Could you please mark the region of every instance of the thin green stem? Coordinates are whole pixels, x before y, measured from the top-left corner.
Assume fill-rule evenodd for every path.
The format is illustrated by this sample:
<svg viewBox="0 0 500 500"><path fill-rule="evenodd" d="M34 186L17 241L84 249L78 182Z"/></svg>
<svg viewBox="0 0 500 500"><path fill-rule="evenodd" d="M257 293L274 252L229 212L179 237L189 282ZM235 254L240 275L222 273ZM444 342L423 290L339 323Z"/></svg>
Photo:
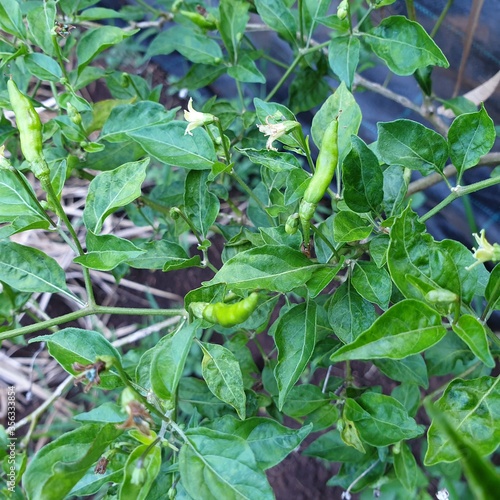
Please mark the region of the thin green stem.
<svg viewBox="0 0 500 500"><path fill-rule="evenodd" d="M430 38L434 38L437 33L447 14L454 2L454 0L448 0L447 4L446 5L443 9L430 34Z"/></svg>
<svg viewBox="0 0 500 500"><path fill-rule="evenodd" d="M274 87L268 94L264 100L267 102L272 98L281 87L290 75L292 73L302 57L302 53L299 53L291 64Z"/></svg>
<svg viewBox="0 0 500 500"><path fill-rule="evenodd" d="M138 4L140 4L145 10L149 10L152 13L157 17L159 17L163 15L164 13L160 10L155 8L145 1L143 0L136 0Z"/></svg>
<svg viewBox="0 0 500 500"><path fill-rule="evenodd" d="M361 19L354 28L351 29L351 33L357 31L366 19L372 12L374 9L374 7L370 6L369 7ZM350 11L350 6L348 11L349 19L351 14Z"/></svg>
<svg viewBox="0 0 500 500"><path fill-rule="evenodd" d="M299 27L300 40L302 44L304 41L304 17L303 13L304 5L304 1L302 0L298 0L298 7Z"/></svg>
<svg viewBox="0 0 500 500"><path fill-rule="evenodd" d="M405 0L407 11L408 18L413 21L416 21L416 12L414 2L414 0Z"/></svg>
<svg viewBox="0 0 500 500"><path fill-rule="evenodd" d="M425 214L419 218L419 222L424 222L433 216L448 205L458 198L464 195L469 194L495 185L500 183L500 177L493 177L464 187L458 186L443 200L437 205L430 210Z"/></svg>
<svg viewBox="0 0 500 500"><path fill-rule="evenodd" d="M313 224L311 224L310 227L315 235L316 236L323 240L326 245L331 249L337 260L340 258L336 249L335 248L322 232Z"/></svg>
<svg viewBox="0 0 500 500"><path fill-rule="evenodd" d="M481 321L486 321L489 316L490 312L492 308L495 305L496 301L495 299L492 304L491 300L490 302L489 300L481 316ZM494 298L498 297L498 293L500 289L500 280L497 280L493 287L489 295Z"/></svg>
<svg viewBox="0 0 500 500"><path fill-rule="evenodd" d="M60 325L64 323L70 322L89 315L108 314L133 315L144 316L180 316L187 317L187 312L183 309L157 309L141 308L111 307L95 305L90 305L79 310L54 318L31 325L29 325L0 333L0 341L6 339L13 338L21 335L25 335Z"/></svg>
<svg viewBox="0 0 500 500"><path fill-rule="evenodd" d="M58 42L57 35L53 34L52 36L52 40L57 59L62 72L67 82L67 85L69 85L69 76L64 63L64 58L62 54L61 48ZM58 95L57 91L54 95L57 101L57 95Z"/></svg>
<svg viewBox="0 0 500 500"><path fill-rule="evenodd" d="M224 149L224 153L226 158L226 164L228 164L229 165L231 161L231 157L229 148L227 143L225 140L224 132L222 128L222 124L218 118L215 122L215 123L218 129L220 138Z"/></svg>

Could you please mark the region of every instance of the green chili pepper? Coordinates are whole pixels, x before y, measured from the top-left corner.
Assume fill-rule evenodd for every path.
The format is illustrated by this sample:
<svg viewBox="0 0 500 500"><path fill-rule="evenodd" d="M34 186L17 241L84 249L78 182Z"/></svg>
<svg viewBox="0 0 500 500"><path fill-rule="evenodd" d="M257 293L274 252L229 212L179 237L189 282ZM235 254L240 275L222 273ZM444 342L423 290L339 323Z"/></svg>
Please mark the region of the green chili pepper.
<svg viewBox="0 0 500 500"><path fill-rule="evenodd" d="M44 158L42 146L42 125L40 119L31 102L24 94L20 92L15 82L9 78L7 85L10 102L16 118L16 122L20 133L20 142L22 152L25 158L31 165L32 170L36 177L45 176L49 176L49 170Z"/></svg>
<svg viewBox="0 0 500 500"><path fill-rule="evenodd" d="M322 199L332 180L337 166L338 158L338 117L329 124L324 133L322 141L322 145L317 159L315 172L306 189L302 200L299 207L299 215L304 232L304 241L307 245L309 240L310 221L314 214L318 202Z"/></svg>
<svg viewBox="0 0 500 500"><path fill-rule="evenodd" d="M230 304L219 302L213 304L197 302L190 304L190 309L196 317L201 317L212 323L218 324L224 327L229 328L244 322L248 319L258 306L259 300L259 294L253 291L248 297L238 302Z"/></svg>

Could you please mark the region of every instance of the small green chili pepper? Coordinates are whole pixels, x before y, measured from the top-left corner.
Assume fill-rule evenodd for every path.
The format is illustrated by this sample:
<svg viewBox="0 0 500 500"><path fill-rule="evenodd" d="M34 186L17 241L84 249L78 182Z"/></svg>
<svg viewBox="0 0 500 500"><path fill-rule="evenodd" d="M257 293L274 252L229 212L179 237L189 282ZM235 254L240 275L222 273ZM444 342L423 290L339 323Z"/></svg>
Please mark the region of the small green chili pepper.
<svg viewBox="0 0 500 500"><path fill-rule="evenodd" d="M189 307L196 317L201 317L212 323L215 323L227 328L240 324L248 319L258 306L259 300L259 294L253 291L248 297L238 302L230 304L219 302L213 304L203 303L192 303Z"/></svg>
<svg viewBox="0 0 500 500"><path fill-rule="evenodd" d="M42 146L42 125L40 119L31 102L18 88L15 82L9 78L7 85L10 102L16 118L16 122L20 133L20 141L22 153L27 161L31 164L32 170L36 177L45 176L49 176L49 170L44 158Z"/></svg>
<svg viewBox="0 0 500 500"><path fill-rule="evenodd" d="M304 232L304 241L308 245L309 237L310 221L314 214L318 202L322 199L332 180L338 163L338 117L329 124L324 133L322 141L322 145L317 159L315 172L306 189L302 200L299 207L299 214Z"/></svg>

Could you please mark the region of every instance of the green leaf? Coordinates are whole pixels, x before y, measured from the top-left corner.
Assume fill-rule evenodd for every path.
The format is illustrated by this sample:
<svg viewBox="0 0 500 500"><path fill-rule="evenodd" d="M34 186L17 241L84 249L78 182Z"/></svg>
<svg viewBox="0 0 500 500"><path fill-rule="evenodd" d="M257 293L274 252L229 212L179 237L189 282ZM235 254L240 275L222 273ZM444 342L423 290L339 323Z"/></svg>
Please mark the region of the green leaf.
<svg viewBox="0 0 500 500"><path fill-rule="evenodd" d="M102 334L92 330L85 330L71 327L56 332L50 335L42 335L30 340L30 342L47 342L49 352L68 373L74 376L82 375L73 368L73 363L78 363L82 365L87 365L94 364L98 358L105 356L113 357L121 364L121 357L118 351L104 338ZM101 382L98 387L109 390L123 385L123 383L117 374L107 368L100 375Z"/></svg>
<svg viewBox="0 0 500 500"><path fill-rule="evenodd" d="M246 413L246 399L241 371L240 367L233 353L224 347L216 344L204 343L200 344L204 354L202 362L202 374L210 390L216 397L235 408L241 419L244 420Z"/></svg>
<svg viewBox="0 0 500 500"><path fill-rule="evenodd" d="M332 354L331 360L336 362L345 360L386 358L393 359L401 359L420 352L435 344L445 336L446 330L441 323L441 317L436 311L420 301L412 299L407 299L396 304L378 318L369 329L364 332L352 343L344 346Z"/></svg>
<svg viewBox="0 0 500 500"><path fill-rule="evenodd" d="M216 41L189 28L179 25L177 25L169 29L160 33L152 42L149 46L146 56L149 58L156 55L165 55L169 54L175 50L191 62L196 63L210 65L215 65L220 63L223 56L220 48Z"/></svg>
<svg viewBox="0 0 500 500"><path fill-rule="evenodd" d="M192 258L190 258L183 247L176 243L164 239L160 240L155 240L147 242L134 242L144 253L125 262L132 267L139 269L162 269L165 271L200 265L200 258L198 255Z"/></svg>
<svg viewBox="0 0 500 500"><path fill-rule="evenodd" d="M345 343L351 343L364 331L372 325L376 318L375 309L369 302L360 295L352 285L349 280L336 289L334 294L328 303L328 318L336 336Z"/></svg>
<svg viewBox="0 0 500 500"><path fill-rule="evenodd" d="M406 383L414 383L426 389L428 388L429 384L427 369L425 362L422 356L418 354L415 354L399 360L385 359L377 359L373 361L374 364L380 371L393 380Z"/></svg>
<svg viewBox="0 0 500 500"><path fill-rule="evenodd" d="M289 88L289 104L294 113L298 113L311 110L313 108L322 104L331 93L331 89L324 77L327 75L326 65L320 60L318 64L318 69L314 69L308 66L300 68L296 71L295 77Z"/></svg>
<svg viewBox="0 0 500 500"><path fill-rule="evenodd" d="M54 259L37 249L25 246L9 241L0 241L0 281L6 283L15 289L24 292L38 292L61 293L73 299L74 297L67 287L65 279L65 272Z"/></svg>
<svg viewBox="0 0 500 500"><path fill-rule="evenodd" d="M105 235L96 235L89 230L86 237L87 251L84 255L79 256L74 259L74 262L88 268L104 271L112 270L120 264L127 261L138 257L145 252L129 241L111 234Z"/></svg>
<svg viewBox="0 0 500 500"><path fill-rule="evenodd" d="M230 415L226 415L216 420L210 424L210 428L220 432L242 438L248 443L254 454L259 468L263 470L273 467L279 463L290 453L299 446L303 439L308 436L312 429L312 425L305 426L298 429L291 429L284 426L274 420L268 418L254 417L249 418L244 421L239 420Z"/></svg>
<svg viewBox="0 0 500 500"><path fill-rule="evenodd" d="M407 382L409 383L404 382L397 386L392 390L391 395L393 397L401 403L407 410L410 416L415 416L420 406L421 400L421 394L420 389L415 383Z"/></svg>
<svg viewBox="0 0 500 500"><path fill-rule="evenodd" d="M355 72L358 65L360 52L360 42L358 37L352 36L343 36L339 37L334 37L329 44L328 55L329 64L333 72L339 77L340 81L345 83L348 89L351 89L354 79Z"/></svg>
<svg viewBox="0 0 500 500"><path fill-rule="evenodd" d="M194 227L203 238L206 238L209 230L215 221L219 213L220 205L218 197L209 191L208 184L209 171L191 170L186 176L184 197L185 213L190 220Z"/></svg>
<svg viewBox="0 0 500 500"><path fill-rule="evenodd" d="M295 46L297 42L296 37L297 28L294 16L283 0L255 0L255 6L264 23L274 30L293 46Z"/></svg>
<svg viewBox="0 0 500 500"><path fill-rule="evenodd" d="M26 16L28 26L31 36L35 43L43 52L49 56L55 56L54 46L51 33L54 27L56 12L56 2L53 0L45 0L41 6L34 8L30 8Z"/></svg>
<svg viewBox="0 0 500 500"><path fill-rule="evenodd" d="M232 411L230 407L215 396L209 389L205 381L197 378L184 376L180 379L178 392L179 404L180 409L187 414L192 414L197 412L201 415L211 420L226 414Z"/></svg>
<svg viewBox="0 0 500 500"><path fill-rule="evenodd" d="M74 416L73 419L79 422L92 423L111 423L118 424L122 423L126 420L127 416L121 406L111 402L106 402L96 407L87 412L80 413Z"/></svg>
<svg viewBox="0 0 500 500"><path fill-rule="evenodd" d="M397 165L416 170L426 175L434 171L441 173L445 166L448 156L448 149L446 141L441 135L417 122L405 119L401 119L391 122L377 123L378 133L377 150L380 158L389 165Z"/></svg>
<svg viewBox="0 0 500 500"><path fill-rule="evenodd" d="M141 187L146 175L146 168L149 163L149 158L140 161L127 163L113 170L101 173L91 181L89 188L85 207L83 213L83 220L86 228L96 234L100 232L104 221L109 215L119 208L123 207L137 198L141 195Z"/></svg>
<svg viewBox="0 0 500 500"><path fill-rule="evenodd" d="M376 156L360 138L352 135L352 147L342 163L342 178L344 185L344 199L347 206L352 210L359 213L370 212L377 214L383 199L383 173Z"/></svg>
<svg viewBox="0 0 500 500"><path fill-rule="evenodd" d="M31 74L41 80L45 80L53 82L58 82L63 76L62 70L56 61L44 54L38 53L30 53L24 57L26 67Z"/></svg>
<svg viewBox="0 0 500 500"><path fill-rule="evenodd" d="M393 454L394 460L394 467L396 474L396 476L408 492L413 493L416 486L418 467L416 460L412 452L406 443L404 442L400 445L398 453L394 452Z"/></svg>
<svg viewBox="0 0 500 500"><path fill-rule="evenodd" d="M324 103L320 109L314 116L312 121L311 132L314 142L320 149L324 131L329 123L338 115L339 129L338 143L339 157L339 164L342 164L345 157L351 148L351 135L356 135L359 129L362 116L361 111L352 94L343 81L336 90Z"/></svg>
<svg viewBox="0 0 500 500"><path fill-rule="evenodd" d="M186 134L187 122L173 121L168 123L145 128L128 134L134 141L138 142L145 151L160 161L164 163L190 169L197 170L211 169L214 163L217 159L213 143L206 131L201 128L193 130L193 135Z"/></svg>
<svg viewBox="0 0 500 500"><path fill-rule="evenodd" d="M311 358L316 342L316 304L311 300L294 306L278 319L278 323L274 335L275 341L278 351L278 362L274 371L279 391L278 407L281 410L290 390L299 379Z"/></svg>
<svg viewBox="0 0 500 500"><path fill-rule="evenodd" d="M227 71L228 75L236 80L241 82L254 83L265 83L267 78L261 73L253 59L247 54L241 54L237 62L233 65L229 67Z"/></svg>
<svg viewBox="0 0 500 500"><path fill-rule="evenodd" d="M449 384L442 397L434 404L439 412L445 413L450 424L466 442L471 444L479 455L483 456L491 453L497 448L500 441L500 377L485 377L469 380L455 379ZM461 454L448 434L442 432L439 426L433 419L428 432L428 448L424 462L427 466L442 462L453 462L460 458Z"/></svg>
<svg viewBox="0 0 500 500"><path fill-rule="evenodd" d="M310 384L303 384L292 388L288 395L283 408L283 413L293 418L302 417L310 414L322 407L331 404L331 399L328 395L324 394L318 386Z"/></svg>
<svg viewBox="0 0 500 500"><path fill-rule="evenodd" d="M387 219L400 214L407 202L406 197L408 189L409 179L404 168L398 165L390 165L383 171L384 183L384 198L382 207Z"/></svg>
<svg viewBox="0 0 500 500"><path fill-rule="evenodd" d="M489 307L493 310L497 310L500 309L500 263L492 270L485 292L485 297L488 302Z"/></svg>
<svg viewBox="0 0 500 500"><path fill-rule="evenodd" d="M390 277L385 268L380 268L372 262L358 260L355 265L354 270L350 281L358 293L368 301L376 304L383 310L387 309L392 291L392 282Z"/></svg>
<svg viewBox="0 0 500 500"><path fill-rule="evenodd" d="M402 16L391 16L386 18L370 32L363 35L377 56L384 60L391 71L399 75L410 75L420 68L433 65L447 68L449 64L441 50L419 24Z"/></svg>
<svg viewBox="0 0 500 500"><path fill-rule="evenodd" d="M149 101L140 101L136 103L120 105L113 108L102 129L99 140L105 140L111 142L121 142L129 140L127 133L133 133L144 128L169 122L173 119L178 108L175 108L167 111L163 105Z"/></svg>
<svg viewBox="0 0 500 500"><path fill-rule="evenodd" d="M187 431L186 435L189 442L182 446L179 456L179 469L182 484L191 497L207 500L222 500L253 499L272 500L274 495L263 471L259 469L251 448L244 439L205 428L195 428Z"/></svg>
<svg viewBox="0 0 500 500"><path fill-rule="evenodd" d="M194 338L199 327L200 321L194 321L193 323L185 324L175 332L165 337L163 337L153 350L150 375L151 379L151 386L156 395L162 399L175 401L175 397L178 385Z"/></svg>
<svg viewBox="0 0 500 500"><path fill-rule="evenodd" d="M489 152L493 146L496 138L495 126L493 120L490 118L483 105L479 111L475 112L462 114L453 121L448 132L449 152L453 165L457 168L458 174L457 182L458 184L465 170L478 164L480 157Z"/></svg>
<svg viewBox="0 0 500 500"><path fill-rule="evenodd" d="M220 18L219 31L224 44L230 56L231 61L235 62L238 58L237 53L240 42L244 34L249 17L248 11L250 6L248 3L242 0L221 0L219 7L219 12Z"/></svg>
<svg viewBox="0 0 500 500"><path fill-rule="evenodd" d="M119 487L119 496L120 500L145 500L149 498L148 494L151 488L153 482L160 471L162 460L160 446L155 446L151 449L148 445L144 444L136 448L128 457L125 467L123 480Z"/></svg>
<svg viewBox="0 0 500 500"><path fill-rule="evenodd" d="M256 289L266 289L270 291L287 292L302 285L310 279L315 271L324 266L314 264L299 251L276 245L264 245L237 254L225 263L212 280L203 285L212 285L220 283L224 283L241 290Z"/></svg>
<svg viewBox="0 0 500 500"><path fill-rule="evenodd" d="M112 26L101 26L96 28L92 28L88 30L81 36L77 45L76 52L78 60L78 74L81 74L85 67L89 64L103 51L119 43L138 32L140 30L136 29L126 31L120 28Z"/></svg>
<svg viewBox="0 0 500 500"><path fill-rule="evenodd" d="M372 228L369 222L356 213L349 210L340 210L335 216L333 220L333 234L336 242L349 242L358 241L366 238L372 233Z"/></svg>
<svg viewBox="0 0 500 500"><path fill-rule="evenodd" d="M323 459L332 462L351 462L356 463L365 461L367 457L367 454L363 453L352 446L347 445L342 439L338 430L332 430L322 435L314 441L304 450L303 454L306 456L311 456Z"/></svg>
<svg viewBox="0 0 500 500"><path fill-rule="evenodd" d="M474 354L488 367L492 368L495 366L495 362L491 354L489 347L486 329L483 323L481 323L478 319L471 315L465 314L460 317L457 323L452 324L453 331L466 343Z"/></svg>
<svg viewBox="0 0 500 500"><path fill-rule="evenodd" d="M366 392L355 400L350 398L346 399L344 410L344 416L354 423L362 440L373 446L381 447L396 443L400 441L414 438L422 434L423 430L423 426L418 426L415 420L408 416L406 409L395 399L389 396L384 395L371 392Z"/></svg>
<svg viewBox="0 0 500 500"><path fill-rule="evenodd" d="M21 39L25 39L26 33L25 27L22 18L21 8L19 2L10 0L0 0L0 28L4 31Z"/></svg>
<svg viewBox="0 0 500 500"><path fill-rule="evenodd" d="M107 425L85 425L72 431L66 432L42 448L35 456L29 464L23 477L23 485L26 491L28 500L63 500L75 485L85 474L90 467L95 464L105 450L122 432L112 424Z"/></svg>
<svg viewBox="0 0 500 500"><path fill-rule="evenodd" d="M290 153L282 152L277 152L270 150L257 150L249 148L247 149L238 149L238 151L249 158L253 163L264 166L275 172L289 171L300 168L302 171L302 168L294 155Z"/></svg>

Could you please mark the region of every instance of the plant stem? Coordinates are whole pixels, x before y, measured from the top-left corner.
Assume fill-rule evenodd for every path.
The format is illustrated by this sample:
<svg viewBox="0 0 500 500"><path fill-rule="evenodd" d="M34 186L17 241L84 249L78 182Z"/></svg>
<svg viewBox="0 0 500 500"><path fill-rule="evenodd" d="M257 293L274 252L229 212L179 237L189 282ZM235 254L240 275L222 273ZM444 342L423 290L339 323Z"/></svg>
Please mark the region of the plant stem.
<svg viewBox="0 0 500 500"><path fill-rule="evenodd" d="M333 245L332 244L320 230L313 224L311 224L310 227L315 235L316 236L323 240L326 245L331 249L337 260L339 260L339 255L337 251Z"/></svg>
<svg viewBox="0 0 500 500"><path fill-rule="evenodd" d="M443 9L431 32L430 35L431 38L434 38L437 33L449 10L453 4L455 0L448 0L447 4L446 5Z"/></svg>
<svg viewBox="0 0 500 500"><path fill-rule="evenodd" d="M407 10L408 18L413 21L416 21L416 12L414 2L413 0L405 0Z"/></svg>
<svg viewBox="0 0 500 500"><path fill-rule="evenodd" d="M420 223L426 221L444 208L451 203L456 199L464 195L472 193L495 185L500 183L500 176L483 180L465 187L458 186L443 200L437 205L430 210L425 214L419 218Z"/></svg>
<svg viewBox="0 0 500 500"><path fill-rule="evenodd" d="M95 305L89 305L80 310L75 311L59 317L7 331L0 332L0 341L6 339L13 338L22 335L30 334L38 331L51 328L89 315L108 314L136 315L141 316L155 315L162 316L187 316L187 312L183 309L160 309L138 308L116 307L111 307Z"/></svg>

